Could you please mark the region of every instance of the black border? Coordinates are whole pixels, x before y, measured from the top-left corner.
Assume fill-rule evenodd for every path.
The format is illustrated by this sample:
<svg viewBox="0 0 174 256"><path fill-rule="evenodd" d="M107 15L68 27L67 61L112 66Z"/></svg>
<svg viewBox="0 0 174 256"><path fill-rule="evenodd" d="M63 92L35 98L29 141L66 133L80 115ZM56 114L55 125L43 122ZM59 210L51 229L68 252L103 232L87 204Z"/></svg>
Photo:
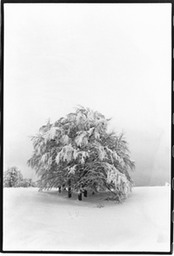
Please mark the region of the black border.
<svg viewBox="0 0 174 256"><path fill-rule="evenodd" d="M20 253L18 254L24 253L31 254L29 253L44 254L59 254L57 253L66 254L146 254L171 255L173 252L173 212L174 214L173 207L173 203L174 197L173 199L174 181L174 164L173 166L174 158L174 138L173 134L174 116L174 104L173 100L174 88L174 45L173 46L174 38L174 32L173 34L174 26L174 7L173 0L154 0L150 1L146 0L136 1L131 0L129 1L124 0L122 1L115 1L113 0L96 2L91 0L85 1L72 1L44 0L1 0L1 18L0 22L1 26L1 44L0 42L1 48L1 67L0 71L1 77L0 85L3 85L0 87L1 91L0 97L1 117L0 115L1 121L1 130L0 134L1 138L0 157L1 170L0 174L1 190L0 203L1 207L0 218L1 233L0 240L0 252L5 253ZM3 187L3 128L3 118L4 114L3 110L4 104L3 100L4 92L4 4L9 3L17 4L18 3L23 4L27 3L28 4L46 4L54 3L58 4L60 3L89 4L87 3L94 4L98 3L103 4L144 4L142 3L153 4L157 3L160 4L171 3L171 204L170 225L171 223L170 230L170 251L166 252L162 252L140 251L141 252L135 251L130 251L132 252L126 251L17 251L19 250L13 251L4 251L3 248Z"/></svg>
<svg viewBox="0 0 174 256"><path fill-rule="evenodd" d="M0 153L0 159L1 169L2 167L0 174L0 185L1 189L0 204L2 208L1 207L0 216L1 233L0 238L0 251L4 250L3 249L3 209L2 211L3 205L3 87L4 81L3 72L4 54L4 36L3 38L4 32L4 11L3 4L1 1L1 17L0 21L1 29L0 27L1 35L1 40L0 44L1 48L0 54L1 58L0 72L1 78L0 85L0 95L1 119L1 125L0 134L1 138Z"/></svg>
<svg viewBox="0 0 174 256"><path fill-rule="evenodd" d="M98 2L90 0L86 1L69 1L49 0L34 0L36 1L30 0L2 0L2 4L9 3L33 3L31 4L39 3L49 3L47 4L54 3L58 3L56 4L63 3L67 3L86 4L90 3L93 4L106 4L110 3L117 4L131 4L135 3L138 4L145 3L150 4L157 3L161 4L160 3L164 4L167 3L171 3L174 1L170 0L154 0L150 1L146 0L136 1L137 0L133 1L134 0L126 1L127 0L119 1L112 0L106 1L98 1Z"/></svg>

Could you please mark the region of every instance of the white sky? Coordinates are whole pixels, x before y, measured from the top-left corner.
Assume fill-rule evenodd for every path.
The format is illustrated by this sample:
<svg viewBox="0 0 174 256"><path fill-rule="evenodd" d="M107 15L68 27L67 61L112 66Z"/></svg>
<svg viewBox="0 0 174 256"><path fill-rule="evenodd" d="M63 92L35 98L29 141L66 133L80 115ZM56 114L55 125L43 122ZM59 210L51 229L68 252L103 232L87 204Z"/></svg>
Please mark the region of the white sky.
<svg viewBox="0 0 174 256"><path fill-rule="evenodd" d="M4 41L5 45L4 60L4 110L5 168L16 165L23 171L24 176L33 177L34 173L26 164L32 153L32 146L29 136L34 135L42 124L50 118L52 122L72 111L79 104L100 111L107 117L112 117L111 126L115 128L117 132L125 131L137 168L135 175L135 179L140 185L143 181L147 184L154 184L157 177L162 182L166 180L169 175L170 167L170 139L171 95L171 4L5 4L5 22Z"/></svg>

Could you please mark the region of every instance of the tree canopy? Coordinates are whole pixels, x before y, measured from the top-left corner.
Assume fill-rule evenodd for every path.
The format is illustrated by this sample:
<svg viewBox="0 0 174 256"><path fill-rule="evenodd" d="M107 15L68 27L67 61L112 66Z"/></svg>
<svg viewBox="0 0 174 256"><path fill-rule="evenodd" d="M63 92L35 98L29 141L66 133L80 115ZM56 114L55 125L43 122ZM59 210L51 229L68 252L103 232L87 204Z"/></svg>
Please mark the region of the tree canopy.
<svg viewBox="0 0 174 256"><path fill-rule="evenodd" d="M88 108L78 107L74 113L70 113L65 117L63 117L53 123L48 122L40 128L38 134L31 138L33 143L34 151L32 156L28 161L28 165L35 169L40 179L40 187L43 188L62 187L63 186L69 188L69 191L80 192L85 190L100 191L104 191L111 190L119 199L124 198L129 194L133 182L129 173L135 166L133 161L131 160L127 143L124 138L123 134L118 135L114 132L108 132L108 125L109 119L106 119L104 115Z"/></svg>

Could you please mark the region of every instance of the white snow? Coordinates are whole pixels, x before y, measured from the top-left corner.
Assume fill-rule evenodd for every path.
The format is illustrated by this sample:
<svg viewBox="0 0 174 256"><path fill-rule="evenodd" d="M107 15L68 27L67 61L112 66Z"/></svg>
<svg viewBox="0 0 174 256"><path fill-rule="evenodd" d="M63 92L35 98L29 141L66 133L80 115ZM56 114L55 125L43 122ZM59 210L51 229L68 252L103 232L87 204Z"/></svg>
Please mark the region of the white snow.
<svg viewBox="0 0 174 256"><path fill-rule="evenodd" d="M3 250L45 250L54 251L58 250L93 251L152 251L170 251L170 186L163 187L135 187L132 194L125 202L118 204L112 201L103 200L103 195L91 195L87 198L83 198L83 201L78 201L75 194L72 199L68 199L66 192L60 195L54 190L47 192L38 192L37 188L4 188L3 237Z"/></svg>

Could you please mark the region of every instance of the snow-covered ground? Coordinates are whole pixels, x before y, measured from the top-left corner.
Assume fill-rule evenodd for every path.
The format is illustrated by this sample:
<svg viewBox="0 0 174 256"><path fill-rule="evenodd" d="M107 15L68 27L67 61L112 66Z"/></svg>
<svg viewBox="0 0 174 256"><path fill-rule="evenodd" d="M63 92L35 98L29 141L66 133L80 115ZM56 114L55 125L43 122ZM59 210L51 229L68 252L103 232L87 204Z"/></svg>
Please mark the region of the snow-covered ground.
<svg viewBox="0 0 174 256"><path fill-rule="evenodd" d="M3 217L4 221L3 250L42 250L57 251L61 250L82 251L101 251L170 251L170 186L165 187L135 187L132 194L125 202L118 204L112 201L103 200L103 195L94 196L90 196L82 201L77 200L76 195L72 199L68 199L65 194L58 194L57 191L40 192L35 188L4 188L4 212Z"/></svg>

